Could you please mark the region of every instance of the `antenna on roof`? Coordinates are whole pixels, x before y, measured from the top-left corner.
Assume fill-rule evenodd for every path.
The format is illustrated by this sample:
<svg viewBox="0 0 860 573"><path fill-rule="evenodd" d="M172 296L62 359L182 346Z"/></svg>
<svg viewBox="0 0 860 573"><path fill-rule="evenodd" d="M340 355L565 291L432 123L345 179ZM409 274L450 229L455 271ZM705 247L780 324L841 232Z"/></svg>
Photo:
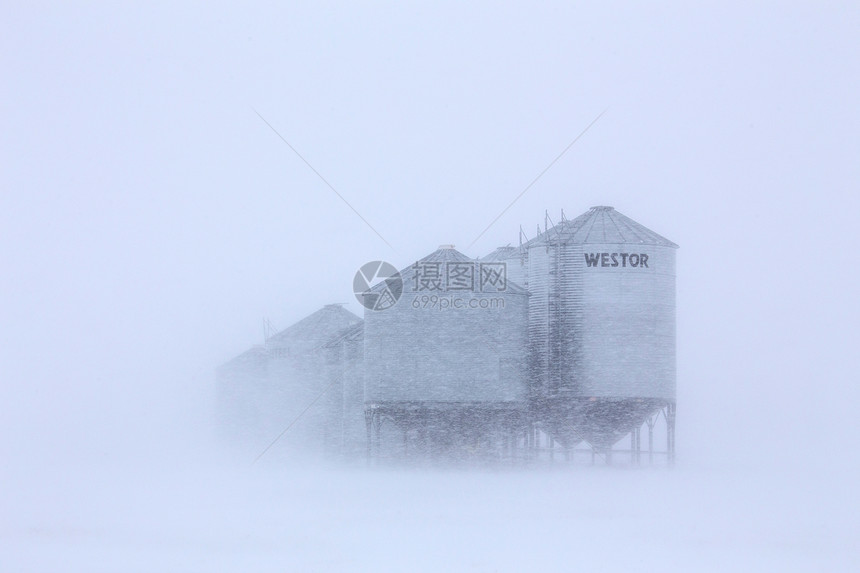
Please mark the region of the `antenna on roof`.
<svg viewBox="0 0 860 573"><path fill-rule="evenodd" d="M555 224L551 219L548 214L548 210L545 215L545 227L548 221L556 231L556 233L558 233L558 229L555 229L556 225Z"/></svg>
<svg viewBox="0 0 860 573"><path fill-rule="evenodd" d="M555 237L558 238L560 237L561 229L561 225L556 225L549 216L547 211L545 216L545 220L549 221L549 222L552 226L551 228L553 229L555 233ZM564 220L563 215L563 210L562 213L562 221Z"/></svg>

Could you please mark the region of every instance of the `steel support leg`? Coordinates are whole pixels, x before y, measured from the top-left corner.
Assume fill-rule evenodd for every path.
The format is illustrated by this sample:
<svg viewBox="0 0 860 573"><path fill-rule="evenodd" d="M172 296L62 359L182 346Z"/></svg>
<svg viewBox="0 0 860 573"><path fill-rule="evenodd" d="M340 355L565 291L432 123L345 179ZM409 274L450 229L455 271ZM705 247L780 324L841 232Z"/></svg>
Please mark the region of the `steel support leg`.
<svg viewBox="0 0 860 573"><path fill-rule="evenodd" d="M381 421L382 421L380 413L374 409L373 418L374 447L377 464L380 457L381 451Z"/></svg>
<svg viewBox="0 0 860 573"><path fill-rule="evenodd" d="M646 419L646 423L648 427L648 442L649 464L653 465L654 457L653 434L654 426L656 422L656 416L652 415Z"/></svg>
<svg viewBox="0 0 860 573"><path fill-rule="evenodd" d="M366 433L366 459L369 466L372 458L372 423L373 413L371 408L366 408L365 411Z"/></svg>
<svg viewBox="0 0 860 573"><path fill-rule="evenodd" d="M636 427L638 428L634 428L631 434L631 461L633 465L640 465L640 427Z"/></svg>
<svg viewBox="0 0 860 573"><path fill-rule="evenodd" d="M529 461L532 457L533 439L533 434L530 428L525 431L524 442L524 458Z"/></svg>
<svg viewBox="0 0 860 573"><path fill-rule="evenodd" d="M675 459L675 433L676 411L676 404L673 402L667 405L666 415L667 427L667 458L670 466L674 465Z"/></svg>

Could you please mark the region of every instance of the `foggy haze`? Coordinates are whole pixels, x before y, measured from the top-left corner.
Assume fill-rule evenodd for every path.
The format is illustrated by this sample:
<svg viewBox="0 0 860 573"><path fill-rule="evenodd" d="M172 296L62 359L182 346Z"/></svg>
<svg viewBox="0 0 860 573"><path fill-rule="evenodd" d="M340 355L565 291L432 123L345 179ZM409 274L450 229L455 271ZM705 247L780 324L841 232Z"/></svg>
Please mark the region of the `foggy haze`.
<svg viewBox="0 0 860 573"><path fill-rule="evenodd" d="M0 98L0 232L2 236L0 299L0 562L8 571L223 570L565 570L576 561L601 569L850 570L858 565L855 485L860 465L852 440L857 427L858 224L860 177L860 9L850 4L596 6L592 5L348 5L305 3L279 7L24 5L7 7L0 36L3 94ZM272 459L248 470L259 450L226 454L215 441L215 368L263 339L265 319L281 330L323 306L337 302L361 316L352 291L353 274L366 261L387 260L400 269L444 243L478 258L543 224L544 212L574 216L595 205L611 205L680 245L677 255L677 466L672 472L579 467L540 472L341 471L311 466L294 471ZM481 236L482 231L604 110L600 119ZM264 123L268 122L360 214L361 218Z"/></svg>

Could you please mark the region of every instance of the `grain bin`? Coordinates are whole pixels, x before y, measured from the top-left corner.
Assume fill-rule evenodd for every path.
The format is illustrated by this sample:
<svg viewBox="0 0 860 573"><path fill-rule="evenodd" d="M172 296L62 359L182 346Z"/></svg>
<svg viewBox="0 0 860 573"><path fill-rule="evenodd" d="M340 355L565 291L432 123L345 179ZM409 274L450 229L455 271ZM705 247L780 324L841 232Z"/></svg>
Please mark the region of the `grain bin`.
<svg viewBox="0 0 860 573"><path fill-rule="evenodd" d="M529 327L532 405L536 417L561 441L571 444L584 439L597 449L605 449L642 424L646 416L663 406L674 409L676 377L675 362L675 251L678 246L609 207L595 207L575 219L558 223L528 244L529 270Z"/></svg>
<svg viewBox="0 0 860 573"><path fill-rule="evenodd" d="M339 333L350 327L360 327L361 319L338 304L330 304L267 339L264 345L249 350L219 368L217 373L219 390L218 401L224 428L241 441L247 441L256 448L262 449L287 427L292 429L278 441L277 455L288 457L298 455L329 453L337 450L340 431L340 402L334 400L334 393L325 391L330 382L326 376L323 346Z"/></svg>
<svg viewBox="0 0 860 573"><path fill-rule="evenodd" d="M385 451L385 443L398 438L385 435L385 423L402 433L403 444L413 443L413 449L455 455L458 450L494 450L524 417L527 401L527 291L504 278L504 264L493 261L480 261L467 257L450 246L444 246L401 271L403 291L400 301L385 310L365 310L365 402L368 430L376 434L377 453Z"/></svg>

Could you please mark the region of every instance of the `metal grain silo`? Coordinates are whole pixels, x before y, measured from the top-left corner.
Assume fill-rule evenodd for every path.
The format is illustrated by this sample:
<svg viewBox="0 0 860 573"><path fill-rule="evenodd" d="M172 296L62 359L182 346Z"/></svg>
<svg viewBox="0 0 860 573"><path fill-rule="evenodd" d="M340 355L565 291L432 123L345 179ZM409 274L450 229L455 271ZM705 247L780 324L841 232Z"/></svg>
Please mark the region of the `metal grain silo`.
<svg viewBox="0 0 860 573"><path fill-rule="evenodd" d="M427 454L470 458L495 455L505 449L509 433L522 430L527 404L526 364L527 360L527 291L504 278L503 263L471 259L451 247L444 246L402 271L403 293L396 305L384 310L365 310L365 402L368 437L376 455L404 457Z"/></svg>
<svg viewBox="0 0 860 573"><path fill-rule="evenodd" d="M326 306L267 339L265 345L249 350L218 369L219 401L221 425L237 437L251 442L256 447L262 448L287 427L292 428L279 442L278 454L287 457L336 451L339 446L341 405L326 388L331 384L326 375L323 346L348 327L360 326L361 319L341 306L335 304Z"/></svg>
<svg viewBox="0 0 860 573"><path fill-rule="evenodd" d="M623 436L637 430L651 413L664 408L673 428L676 378L675 363L675 251L678 246L609 207L595 207L576 219L560 222L529 243L529 331L532 379L532 405L535 417L548 431L569 446L584 439L599 451L606 451Z"/></svg>

